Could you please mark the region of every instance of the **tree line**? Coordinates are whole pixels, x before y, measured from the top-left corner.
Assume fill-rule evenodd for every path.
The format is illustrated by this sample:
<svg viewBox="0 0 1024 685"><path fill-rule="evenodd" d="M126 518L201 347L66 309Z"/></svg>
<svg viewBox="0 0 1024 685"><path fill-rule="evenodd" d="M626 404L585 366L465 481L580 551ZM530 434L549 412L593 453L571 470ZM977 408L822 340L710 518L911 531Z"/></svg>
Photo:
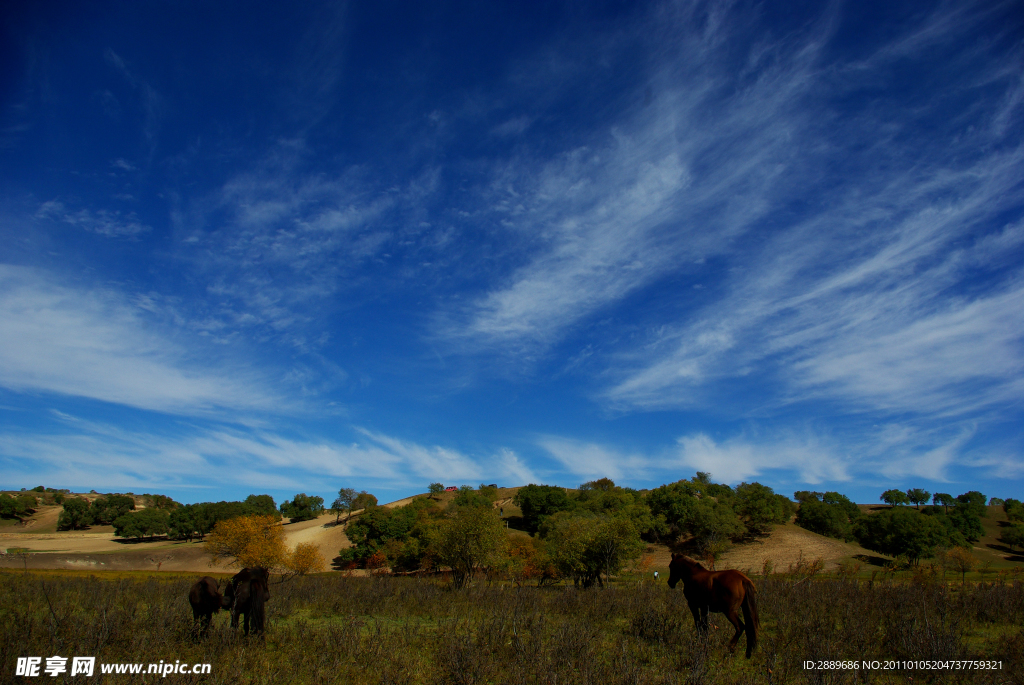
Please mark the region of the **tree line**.
<svg viewBox="0 0 1024 685"><path fill-rule="evenodd" d="M890 506L885 510L867 514L842 494L834 492L797 491L794 496L800 504L796 519L797 524L816 533L847 541L855 540L867 549L894 557L903 557L913 564L918 564L922 558L932 558L943 549L968 548L985 534L982 522L988 504L1002 505L1010 521L1024 521L1024 506L1016 500L989 499L980 491L969 491L954 497L947 493L931 493L918 487L906 490L890 489L882 493L879 499ZM1024 545L1024 526L1012 525L1001 536L1011 547ZM933 505L925 506L930 499Z"/></svg>

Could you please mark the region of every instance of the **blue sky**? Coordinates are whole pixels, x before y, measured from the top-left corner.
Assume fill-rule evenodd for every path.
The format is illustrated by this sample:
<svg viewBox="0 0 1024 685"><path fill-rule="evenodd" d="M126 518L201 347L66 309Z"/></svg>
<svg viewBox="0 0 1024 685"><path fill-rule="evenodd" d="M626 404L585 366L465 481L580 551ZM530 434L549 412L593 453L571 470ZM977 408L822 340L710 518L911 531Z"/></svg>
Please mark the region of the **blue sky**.
<svg viewBox="0 0 1024 685"><path fill-rule="evenodd" d="M386 501L424 490L429 482L576 485L604 475L633 488L651 487L706 471L722 482L760 481L782 491L836 489L868 503L889 487L1024 497L1024 15L1014 3L787 3L605 3L111 3L102 9L71 2L5 4L0 66L0 485L167 493L186 503L268 492L280 501L300 491L331 498L340 486L367 489Z"/></svg>

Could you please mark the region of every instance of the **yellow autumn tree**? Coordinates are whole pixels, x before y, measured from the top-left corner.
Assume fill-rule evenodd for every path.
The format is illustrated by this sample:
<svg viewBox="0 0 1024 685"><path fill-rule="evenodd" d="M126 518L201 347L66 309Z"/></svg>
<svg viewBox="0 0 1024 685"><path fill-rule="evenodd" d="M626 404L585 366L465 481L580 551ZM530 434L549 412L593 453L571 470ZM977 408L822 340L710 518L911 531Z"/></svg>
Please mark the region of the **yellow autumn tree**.
<svg viewBox="0 0 1024 685"><path fill-rule="evenodd" d="M299 543L290 556L286 565L291 573L298 575L304 575L308 573L323 571L326 567L326 561L316 544L311 543Z"/></svg>
<svg viewBox="0 0 1024 685"><path fill-rule="evenodd" d="M219 560L228 560L242 567L259 567L274 569L283 566L290 556L285 545L283 529L274 517L253 515L234 518L217 522L213 530L206 537L205 548L214 558L214 564Z"/></svg>
<svg viewBox="0 0 1024 685"><path fill-rule="evenodd" d="M215 562L223 559L242 567L261 567L291 575L300 575L325 570L326 562L316 543L300 543L290 552L285 544L283 529L276 517L252 515L239 517L218 522L206 538L204 549L214 557Z"/></svg>

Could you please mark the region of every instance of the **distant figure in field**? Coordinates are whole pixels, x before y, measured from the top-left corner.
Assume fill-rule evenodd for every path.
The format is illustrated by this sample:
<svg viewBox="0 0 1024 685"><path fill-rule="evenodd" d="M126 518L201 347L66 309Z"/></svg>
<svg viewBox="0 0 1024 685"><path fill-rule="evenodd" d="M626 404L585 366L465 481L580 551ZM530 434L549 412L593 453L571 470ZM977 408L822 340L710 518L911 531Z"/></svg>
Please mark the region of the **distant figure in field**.
<svg viewBox="0 0 1024 685"><path fill-rule="evenodd" d="M653 574L655 582L656 581L659 579L659 572L657 571L656 570Z"/></svg>
<svg viewBox="0 0 1024 685"><path fill-rule="evenodd" d="M730 651L734 651L740 635L747 632L746 658L750 658L757 641L759 622L756 601L756 588L750 579L738 570L708 571L698 562L684 555L673 553L670 569L669 585L673 589L681 579L684 584L684 594L694 618L698 632L706 636L709 627L708 612L723 613L737 630L729 644ZM741 609L746 623L740 620L739 613Z"/></svg>

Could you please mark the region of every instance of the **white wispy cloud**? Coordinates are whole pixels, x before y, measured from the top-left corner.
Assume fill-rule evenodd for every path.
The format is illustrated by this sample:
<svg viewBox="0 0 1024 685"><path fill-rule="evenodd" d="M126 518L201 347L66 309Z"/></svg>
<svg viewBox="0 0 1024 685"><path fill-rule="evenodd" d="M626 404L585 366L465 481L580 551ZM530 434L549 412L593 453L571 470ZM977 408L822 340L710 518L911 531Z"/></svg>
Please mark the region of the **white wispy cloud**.
<svg viewBox="0 0 1024 685"><path fill-rule="evenodd" d="M289 437L264 428L180 425L161 431L133 431L123 426L86 420L61 412L54 412L60 428L51 432L23 431L0 433L0 462L10 483L39 480L89 487L150 489L171 488L215 489L237 485L276 490L320 491L351 483L373 483L390 489L425 491L428 482L470 484L481 479L509 479L514 485L537 479L513 451L501 448L496 454L473 457L447 447L428 446L363 429L355 429L361 439L346 443L327 438Z"/></svg>
<svg viewBox="0 0 1024 685"><path fill-rule="evenodd" d="M69 209L60 200L51 200L41 204L35 214L35 218L59 221L99 235L110 237L134 236L153 230L150 226L141 222L135 212L122 213L121 211L105 209L91 210L87 208Z"/></svg>
<svg viewBox="0 0 1024 685"><path fill-rule="evenodd" d="M219 407L242 409L267 408L282 400L255 374L238 370L234 373L197 361L184 347L159 334L142 310L128 303L124 297L112 290L76 288L64 285L45 271L0 264L0 386L23 392L51 392L155 410L183 413L204 412Z"/></svg>
<svg viewBox="0 0 1024 685"><path fill-rule="evenodd" d="M795 194L795 186L806 178L811 160L819 156L818 142L802 138L801 132L814 126L813 113L803 105L814 89L815 59L820 48L812 36L799 46L765 48L764 64L738 78L727 57L729 30L723 23L714 30L720 33L712 38L696 29L698 23L675 19L671 38L647 24L637 28L657 44L647 46L662 61L639 75L657 94L645 107L631 107L601 129L579 136L587 142L551 158L525 156L497 163L489 192L490 210L527 248L521 265L461 311L441 317L443 333L463 345L475 343L491 351L498 349L534 353L559 340L579 322L672 274L683 276L697 272L705 259L733 251L735 242Z"/></svg>

